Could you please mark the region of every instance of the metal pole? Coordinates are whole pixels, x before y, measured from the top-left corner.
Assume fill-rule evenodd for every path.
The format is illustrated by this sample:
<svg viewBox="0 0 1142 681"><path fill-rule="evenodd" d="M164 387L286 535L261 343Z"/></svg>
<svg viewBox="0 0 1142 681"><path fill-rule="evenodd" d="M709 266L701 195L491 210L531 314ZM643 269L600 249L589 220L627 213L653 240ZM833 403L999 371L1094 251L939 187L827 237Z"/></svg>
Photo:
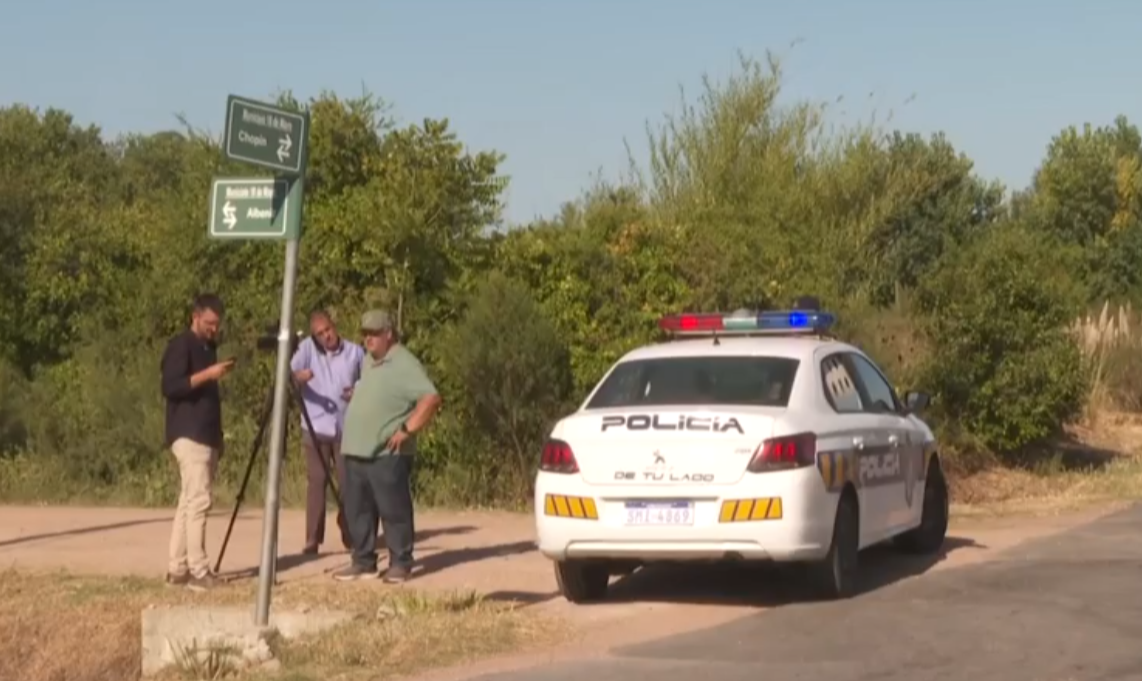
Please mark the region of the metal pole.
<svg viewBox="0 0 1142 681"><path fill-rule="evenodd" d="M289 367L293 319L294 295L296 286L304 178L300 176L291 180L287 202L298 209L289 211L289 220L294 222L292 236L286 241L285 258L273 404L270 446L267 474L261 557L255 620L255 626L268 627L272 585L275 579L282 461L284 457L285 433L290 375Z"/></svg>

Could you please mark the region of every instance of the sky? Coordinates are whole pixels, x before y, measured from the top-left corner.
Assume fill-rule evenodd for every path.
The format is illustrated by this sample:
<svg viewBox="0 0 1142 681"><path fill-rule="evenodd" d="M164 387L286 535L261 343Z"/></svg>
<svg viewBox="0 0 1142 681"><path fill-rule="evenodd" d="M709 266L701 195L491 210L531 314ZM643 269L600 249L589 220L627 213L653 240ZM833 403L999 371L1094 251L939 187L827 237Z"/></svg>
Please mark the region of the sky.
<svg viewBox="0 0 1142 681"><path fill-rule="evenodd" d="M681 89L695 94L704 75L722 79L737 70L739 52L763 59L768 49L783 55L786 101L845 99L849 123L892 113L891 126L927 134L940 131L976 162L977 173L1016 188L1027 186L1053 135L1068 125L1110 125L1118 113L1142 119L1142 4L1121 0L925 0L704 0L350 0L246 2L215 0L176 3L159 0L40 0L8 4L0 21L0 103L65 108L82 124L98 124L107 136L178 128L177 114L184 114L195 127L221 132L228 93L268 100L285 88L304 99L326 90L351 98L366 90L384 99L402 125L445 116L470 150L495 149L505 154L504 173L510 176L506 217L511 224L555 214L564 201L576 199L598 174L613 179L627 168L626 142L643 161L647 128L678 108Z"/></svg>

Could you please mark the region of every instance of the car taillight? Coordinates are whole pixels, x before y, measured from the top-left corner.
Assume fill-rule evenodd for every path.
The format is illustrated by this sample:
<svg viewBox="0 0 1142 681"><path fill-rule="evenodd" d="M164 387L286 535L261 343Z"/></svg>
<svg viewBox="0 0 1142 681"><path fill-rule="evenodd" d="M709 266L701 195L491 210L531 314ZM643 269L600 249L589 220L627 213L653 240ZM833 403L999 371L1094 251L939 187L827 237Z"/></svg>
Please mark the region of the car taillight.
<svg viewBox="0 0 1142 681"><path fill-rule="evenodd" d="M539 469L546 472L566 474L579 473L579 467L569 444L560 440L551 439L546 442L543 448Z"/></svg>
<svg viewBox="0 0 1142 681"><path fill-rule="evenodd" d="M808 432L773 438L763 441L756 451L747 468L749 472L758 473L776 470L785 470L815 465L816 455L816 437L814 433Z"/></svg>

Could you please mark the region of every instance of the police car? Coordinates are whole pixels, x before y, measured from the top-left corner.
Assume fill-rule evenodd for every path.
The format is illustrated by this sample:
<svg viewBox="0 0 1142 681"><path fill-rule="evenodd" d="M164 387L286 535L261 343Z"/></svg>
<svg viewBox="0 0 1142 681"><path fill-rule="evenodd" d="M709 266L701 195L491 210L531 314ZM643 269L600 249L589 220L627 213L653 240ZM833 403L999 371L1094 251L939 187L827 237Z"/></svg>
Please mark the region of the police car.
<svg viewBox="0 0 1142 681"><path fill-rule="evenodd" d="M909 392L901 400L884 374L865 353L828 335L836 316L817 310L668 315L658 323L673 339L634 350L615 362L577 411L556 423L545 445L535 481L535 515L538 550L552 561L561 594L572 603L604 599L611 577L655 561L753 560L801 563L826 598L845 598L856 591L859 550L890 540L907 551L929 553L940 550L947 532L949 493L932 431L919 415L930 400L924 392Z"/></svg>

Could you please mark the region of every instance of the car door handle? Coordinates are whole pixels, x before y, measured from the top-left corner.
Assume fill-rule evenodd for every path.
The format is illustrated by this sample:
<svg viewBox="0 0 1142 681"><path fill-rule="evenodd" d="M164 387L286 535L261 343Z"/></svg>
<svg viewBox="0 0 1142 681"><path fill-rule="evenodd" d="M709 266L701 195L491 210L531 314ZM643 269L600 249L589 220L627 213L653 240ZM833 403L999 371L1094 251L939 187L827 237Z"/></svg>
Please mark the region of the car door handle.
<svg viewBox="0 0 1142 681"><path fill-rule="evenodd" d="M858 451L862 451L865 447L865 443L863 437L853 437L853 444L854 448Z"/></svg>
<svg viewBox="0 0 1142 681"><path fill-rule="evenodd" d="M893 448L897 448L899 445L899 439L897 435L890 435L888 438L888 444Z"/></svg>

